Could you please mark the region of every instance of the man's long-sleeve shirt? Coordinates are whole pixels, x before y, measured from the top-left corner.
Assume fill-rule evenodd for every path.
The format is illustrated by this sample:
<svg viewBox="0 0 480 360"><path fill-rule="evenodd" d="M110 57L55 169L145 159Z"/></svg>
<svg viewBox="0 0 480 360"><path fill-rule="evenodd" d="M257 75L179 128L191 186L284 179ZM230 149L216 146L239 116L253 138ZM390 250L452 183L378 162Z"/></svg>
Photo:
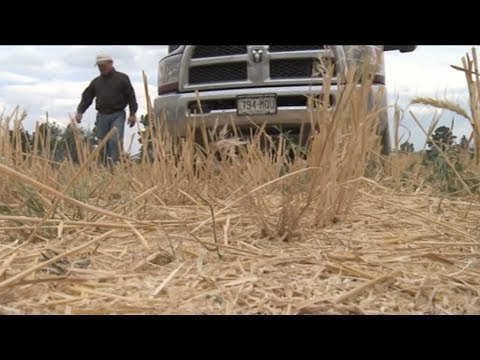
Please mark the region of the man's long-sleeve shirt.
<svg viewBox="0 0 480 360"><path fill-rule="evenodd" d="M129 78L126 74L112 70L113 71L106 75L101 75L94 79L84 91L82 97L80 104L78 105L77 112L82 114L86 111L93 101L96 97L96 110L102 113L112 113L118 111L124 110L127 105L129 106L130 115L135 115L138 109L135 93Z"/></svg>

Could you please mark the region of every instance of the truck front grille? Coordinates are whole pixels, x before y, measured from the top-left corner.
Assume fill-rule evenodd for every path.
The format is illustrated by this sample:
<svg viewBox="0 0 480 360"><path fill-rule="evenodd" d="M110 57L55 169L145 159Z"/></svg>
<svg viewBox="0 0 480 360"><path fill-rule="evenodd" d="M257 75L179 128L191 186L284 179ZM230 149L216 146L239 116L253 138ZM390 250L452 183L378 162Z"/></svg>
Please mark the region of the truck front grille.
<svg viewBox="0 0 480 360"><path fill-rule="evenodd" d="M188 69L183 78L181 90L186 91L211 89L216 90L232 88L243 88L261 86L276 86L299 85L316 83L320 84L322 80L314 66L318 58L325 58L332 59L334 55L330 48L322 45L260 45L256 46L246 45L200 45L196 46L187 46L186 53L186 65ZM261 57L254 58L253 50L263 49Z"/></svg>
<svg viewBox="0 0 480 360"><path fill-rule="evenodd" d="M237 62L233 63L213 64L191 67L189 70L189 84L200 84L219 83L239 81L246 81L247 77L247 64L244 62Z"/></svg>
<svg viewBox="0 0 480 360"><path fill-rule="evenodd" d="M243 54L247 54L247 45L221 45L217 46L207 45L199 45L195 47L191 58L205 58L212 57L227 56Z"/></svg>
<svg viewBox="0 0 480 360"><path fill-rule="evenodd" d="M269 51L273 53L278 52L286 52L299 51L316 50L320 50L324 49L324 45L269 45Z"/></svg>
<svg viewBox="0 0 480 360"><path fill-rule="evenodd" d="M304 78L311 78L313 74L315 59L281 59L277 60L270 60L270 78L273 79Z"/></svg>

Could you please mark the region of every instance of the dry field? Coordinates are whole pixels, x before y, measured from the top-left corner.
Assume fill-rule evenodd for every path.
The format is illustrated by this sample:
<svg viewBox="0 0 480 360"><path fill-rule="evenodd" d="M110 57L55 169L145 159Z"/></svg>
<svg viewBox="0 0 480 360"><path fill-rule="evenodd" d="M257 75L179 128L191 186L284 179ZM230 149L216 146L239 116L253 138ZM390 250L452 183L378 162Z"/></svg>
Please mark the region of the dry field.
<svg viewBox="0 0 480 360"><path fill-rule="evenodd" d="M363 77L362 87L354 86L354 72L346 74L347 81L333 109L318 98L310 120L317 130L307 146L308 156L298 156L303 149L292 146L286 137L272 143L259 127L253 140L245 144L241 138L222 136L222 130L203 147L195 145L191 135L176 145L162 128L160 119L150 119L152 124L143 139L152 138L152 161L146 155L140 163L126 160L112 170L96 165L100 145L93 152L77 141L78 164L68 159L60 163L53 161L47 145L54 140L36 134L30 147L22 148L21 134L22 118L17 112L1 120L0 160L0 314L471 314L480 312L480 199L470 180L479 171L478 132L479 83L476 57L464 63L472 107L463 115L473 126L474 155L461 158L470 178L456 168L440 148L451 180L461 189L449 194L427 178L430 169L422 164L422 155L396 152L385 158L379 157L379 139L375 131L378 109L368 110L366 104L371 77ZM452 107L456 104L426 99L415 99L433 106ZM324 99L328 99L328 74L326 70ZM396 126L401 122L397 111Z"/></svg>

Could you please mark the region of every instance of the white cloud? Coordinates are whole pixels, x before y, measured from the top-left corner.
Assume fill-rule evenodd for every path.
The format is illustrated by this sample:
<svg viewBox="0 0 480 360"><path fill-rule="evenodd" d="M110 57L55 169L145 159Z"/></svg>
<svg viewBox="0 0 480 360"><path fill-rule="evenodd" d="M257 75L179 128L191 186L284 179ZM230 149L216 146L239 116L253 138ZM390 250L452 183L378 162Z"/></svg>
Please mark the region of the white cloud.
<svg viewBox="0 0 480 360"><path fill-rule="evenodd" d="M78 105L78 100L71 98L61 98L57 99L54 99L53 102L53 106L56 107L72 107L72 108Z"/></svg>
<svg viewBox="0 0 480 360"><path fill-rule="evenodd" d="M34 78L34 77L22 75L7 71L0 71L0 81L12 82L17 83L32 83L37 81L38 79Z"/></svg>
<svg viewBox="0 0 480 360"><path fill-rule="evenodd" d="M416 115L422 115L420 116L427 115L431 116L435 115L439 115L443 111L442 109L434 108L429 106L418 104L414 104L409 106L406 110L408 111L412 111Z"/></svg>
<svg viewBox="0 0 480 360"><path fill-rule="evenodd" d="M68 122L66 123L62 120L60 120L54 117L48 116L48 122L51 123L55 123L62 126L66 126L68 123ZM47 116L45 115L40 115L37 119L36 121L40 122L38 123L43 123L47 121Z"/></svg>
<svg viewBox="0 0 480 360"><path fill-rule="evenodd" d="M33 127L36 119L47 111L54 116L60 119L68 117L68 112L74 112L73 107L87 82L81 81L77 82L71 81L40 81L33 84L25 84L7 85L0 88L0 94L5 102L11 106L19 105L25 109L30 116L25 122L25 126Z"/></svg>
<svg viewBox="0 0 480 360"><path fill-rule="evenodd" d="M419 105L409 106L410 101L414 96L429 97L444 99L457 103L468 112L468 94L464 73L453 69L450 65L456 65L461 66L461 58L471 50L471 46L420 46L413 52L404 54L394 51L385 53L388 96L389 104L393 104L398 95L398 104L407 111L401 123L411 131L411 139L414 143L416 148L423 148L425 141L425 136L408 111L413 113L425 130L429 127L436 112L440 112L440 117L439 125L451 126L451 120L455 119L454 133L459 137L470 133L471 128L467 121L459 118L449 111L437 110L431 107ZM393 111L389 109L390 119L393 119Z"/></svg>
<svg viewBox="0 0 480 360"><path fill-rule="evenodd" d="M454 69L449 65L461 65L461 58L465 53L469 51L470 47L466 46L419 46L414 52L408 53L401 53L393 51L385 53L385 57L387 77L387 85L390 91L409 95L436 96L434 95L442 96L447 89L447 92L454 92L465 89L465 77L463 73Z"/></svg>
<svg viewBox="0 0 480 360"><path fill-rule="evenodd" d="M47 54L41 46L2 46L0 54L0 62L4 64L11 64L22 65L26 67L36 67L41 66L45 64L48 58Z"/></svg>
<svg viewBox="0 0 480 360"><path fill-rule="evenodd" d="M112 56L114 60L128 63L130 58L132 58L135 54L134 46L105 46L70 46L59 59L70 66L75 66L87 68L94 68L95 60L95 56L100 52L107 52Z"/></svg>
<svg viewBox="0 0 480 360"><path fill-rule="evenodd" d="M33 84L23 85L7 85L3 87L8 94L23 95L21 94L36 95L61 96L63 99L66 96L75 96L78 90L88 85L88 81L73 81L43 80Z"/></svg>

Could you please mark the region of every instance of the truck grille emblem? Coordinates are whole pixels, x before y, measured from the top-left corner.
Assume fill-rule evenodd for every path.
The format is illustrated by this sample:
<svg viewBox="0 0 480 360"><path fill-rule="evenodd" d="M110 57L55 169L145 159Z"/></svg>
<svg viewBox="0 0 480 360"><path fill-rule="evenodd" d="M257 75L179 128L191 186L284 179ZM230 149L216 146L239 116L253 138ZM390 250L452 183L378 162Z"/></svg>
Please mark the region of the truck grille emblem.
<svg viewBox="0 0 480 360"><path fill-rule="evenodd" d="M252 57L254 62L257 63L258 63L262 62L263 58L264 50L262 49L252 49L251 52Z"/></svg>

